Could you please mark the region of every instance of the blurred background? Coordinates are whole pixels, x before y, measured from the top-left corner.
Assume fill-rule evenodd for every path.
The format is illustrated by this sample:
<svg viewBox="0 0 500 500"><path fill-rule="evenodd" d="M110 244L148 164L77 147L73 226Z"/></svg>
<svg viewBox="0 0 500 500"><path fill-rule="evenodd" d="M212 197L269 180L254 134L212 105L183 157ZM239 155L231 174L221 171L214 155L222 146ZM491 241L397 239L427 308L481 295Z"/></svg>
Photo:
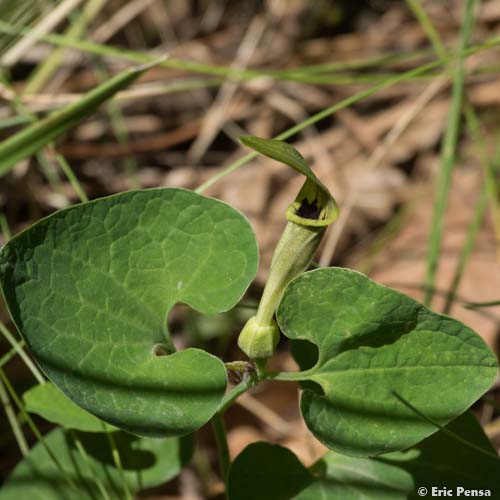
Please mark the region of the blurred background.
<svg viewBox="0 0 500 500"><path fill-rule="evenodd" d="M178 346L199 345L227 360L243 359L236 346L237 333L258 302L273 250L285 223L284 212L302 184L302 179L288 168L261 157L248 162L240 161L247 152L236 138L250 134L270 138L285 133L337 199L343 214L326 234L314 265L350 267L422 301L425 297L435 311L447 313L471 326L498 354L500 282L500 2L453 0L287 0L128 0L0 0L0 140L8 137L27 123L80 98L82 94L127 67L169 55L167 59L36 156L20 162L0 177L0 243L44 216L75 203L134 188L161 187L201 188L204 194L221 199L244 211L256 232L261 252L260 269L242 308L208 319L179 306L171 316L171 327ZM296 385L268 382L239 399L227 415L231 453L235 457L248 443L262 439L288 446L309 466L325 452L300 421ZM143 494L142 498L215 498L224 489L217 470L214 443L209 429L203 429L193 463L171 484ZM0 302L0 363L19 395L34 384L34 379L12 346L18 336ZM490 438L500 446L499 383L473 408ZM21 457L7 418L0 419L0 476L5 478ZM284 341L273 363L278 369L296 369ZM4 388L0 387L4 406L11 404ZM36 419L42 432L51 428L49 423ZM36 441L21 420L29 444Z"/></svg>

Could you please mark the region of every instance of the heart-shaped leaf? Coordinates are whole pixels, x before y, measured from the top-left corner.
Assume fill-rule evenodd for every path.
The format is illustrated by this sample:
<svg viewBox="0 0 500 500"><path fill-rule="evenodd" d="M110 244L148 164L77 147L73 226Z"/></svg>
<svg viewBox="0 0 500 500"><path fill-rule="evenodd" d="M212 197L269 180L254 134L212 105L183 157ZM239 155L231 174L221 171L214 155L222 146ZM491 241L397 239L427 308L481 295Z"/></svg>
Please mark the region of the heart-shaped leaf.
<svg viewBox="0 0 500 500"><path fill-rule="evenodd" d="M66 209L49 216L13 238L0 252L0 281L6 301L14 321L36 359L48 377L76 403L105 421L140 435L184 435L200 427L212 417L225 391L227 379L223 362L202 350L192 349L175 352L167 330L167 317L172 307L180 301L202 313L212 314L230 309L240 298L255 274L258 257L254 235L247 221L241 214L224 203L181 189L154 189L123 193ZM169 356L156 356L165 350Z"/></svg>
<svg viewBox="0 0 500 500"><path fill-rule="evenodd" d="M22 499L43 500L83 500L104 498L98 484L105 490L110 500L121 500L126 497L123 481L125 480L131 494L162 484L177 476L192 455L193 443L192 435L181 438L139 438L123 432L114 433L114 439L121 457L123 474L115 467L109 443L106 435L81 433L68 434L58 427L44 437L45 444L56 458L63 469L58 467L40 441L16 467L0 490L0 500L18 500ZM85 455L80 452L75 443L75 436L82 445Z"/></svg>
<svg viewBox="0 0 500 500"><path fill-rule="evenodd" d="M318 347L319 355L316 365L295 378L309 382L301 397L301 411L309 428L319 440L333 450L356 456L369 456L407 448L434 432L436 428L416 413L405 401L429 418L444 425L463 412L489 388L497 373L497 362L495 356L479 336L463 324L449 317L434 313L405 295L377 284L358 272L339 268L329 268L308 272L294 280L286 290L277 312L278 322L286 337L310 341Z"/></svg>
<svg viewBox="0 0 500 500"><path fill-rule="evenodd" d="M30 389L23 394L23 398L25 405L25 409L29 412L39 415L48 421L62 426L68 429L73 429L85 432L100 432L117 430L116 428L107 424L82 408L77 405L53 384L49 382L45 382Z"/></svg>
<svg viewBox="0 0 500 500"><path fill-rule="evenodd" d="M498 486L498 478L500 474L500 462L493 447L472 414L467 412L414 447L402 452L395 452L372 458L351 457L331 451L307 470L289 449L266 443L255 443L248 446L234 461L229 471L228 490L230 500L254 499L285 500L292 498L296 500L336 499L349 500L402 500L430 495L433 487L450 491L456 496L457 488L484 490L489 490L492 498ZM425 488L428 493L419 495L419 488Z"/></svg>

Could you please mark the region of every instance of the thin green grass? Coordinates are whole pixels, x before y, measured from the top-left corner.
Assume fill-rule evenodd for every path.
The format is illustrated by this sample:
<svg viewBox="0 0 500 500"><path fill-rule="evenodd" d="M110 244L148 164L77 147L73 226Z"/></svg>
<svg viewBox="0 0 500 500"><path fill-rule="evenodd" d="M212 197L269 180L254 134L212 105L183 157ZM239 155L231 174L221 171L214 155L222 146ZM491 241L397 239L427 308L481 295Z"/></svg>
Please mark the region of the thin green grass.
<svg viewBox="0 0 500 500"><path fill-rule="evenodd" d="M122 484L124 492L124 495L127 500L133 500L133 498L126 480L122 463L119 451L115 440L112 432L105 428L105 433L106 433L111 450L113 460L115 465L118 470L122 480Z"/></svg>
<svg viewBox="0 0 500 500"><path fill-rule="evenodd" d="M500 306L500 300L493 300L495 301L477 302L465 302L462 304L465 308L470 309L479 309L484 308L495 307Z"/></svg>
<svg viewBox="0 0 500 500"><path fill-rule="evenodd" d="M78 451L82 457L90 473L90 475L93 479L96 485L104 500L110 500L109 494L107 492L103 484L84 447L81 441L78 437L77 433L71 430L69 432L74 443Z"/></svg>
<svg viewBox="0 0 500 500"><path fill-rule="evenodd" d="M370 87L344 99L333 105L315 114L278 135L273 139L285 140L295 135L310 126L334 114L340 110L350 106L358 102L367 97L374 95L380 91L424 73L442 64L441 60L431 62L395 76L378 84ZM200 185L195 191L201 193L220 180L257 157L258 153L250 153L232 163Z"/></svg>
<svg viewBox="0 0 500 500"><path fill-rule="evenodd" d="M13 27L20 26L25 26L35 22L44 12L47 6L38 0L3 0L1 4L1 16L3 21ZM18 41L19 37L4 36L0 36L0 56L6 53L8 49Z"/></svg>
<svg viewBox="0 0 500 500"><path fill-rule="evenodd" d="M45 380L40 371L31 359L26 353L23 348L10 332L6 326L0 321L0 332L4 338L8 341L13 348L19 355L34 376L38 383L44 383Z"/></svg>
<svg viewBox="0 0 500 500"><path fill-rule="evenodd" d="M448 52L441 39L438 33L427 14L425 10L422 6L419 0L406 0L407 4L410 8L429 39L435 52L439 58L445 58Z"/></svg>
<svg viewBox="0 0 500 500"><path fill-rule="evenodd" d="M7 218L3 212L0 212L0 234L1 232L3 238L4 244L8 242L11 238L12 234Z"/></svg>
<svg viewBox="0 0 500 500"><path fill-rule="evenodd" d="M77 177L74 173L71 167L63 155L59 153L55 153L55 157L66 177L70 183L81 202L84 203L90 201L86 194Z"/></svg>
<svg viewBox="0 0 500 500"><path fill-rule="evenodd" d="M494 167L487 157L486 148L480 133L478 120L473 108L466 102L464 107L467 127L478 148L478 153L482 166L486 173L486 181L475 208L473 216L466 233L465 241L460 253L443 309L444 314L448 314L456 297L457 291L487 208L488 194L491 201L494 222L498 241L500 233L500 221L498 207L498 195L494 172ZM430 304L432 296L429 290L433 289L440 244L437 233L440 223L438 219L444 217L443 201L446 202L447 195L445 191L449 190L450 178L453 160L444 156L446 152L443 149L442 168L443 183L436 202L430 248L428 256L428 272L425 295ZM438 33L418 0L406 0L429 39L438 57L442 58L446 56L447 51ZM461 42L461 48L465 49L473 24L475 2L469 2L466 6ZM461 112L452 106L452 113L449 120L458 120ZM463 91L463 82L464 76L458 74L460 68L458 66L456 77L462 80L456 83L462 86L460 93L460 101ZM449 123L449 127L457 127L456 123ZM450 137L450 145L453 139ZM449 172L444 169L450 168ZM456 138L454 148L456 148Z"/></svg>
<svg viewBox="0 0 500 500"><path fill-rule="evenodd" d="M13 408L3 382L0 380L0 402L1 402L8 421L10 425L11 429L20 451L23 456L27 456L29 452L29 449L20 424L17 417L16 413Z"/></svg>
<svg viewBox="0 0 500 500"><path fill-rule="evenodd" d="M117 101L113 99L107 102L106 109L110 119L111 127L118 143L125 145L129 143L129 135L124 116ZM137 174L139 167L134 155L125 155L124 160L125 172L127 176L129 185L131 189L135 189L140 188L140 185ZM97 75L100 81L105 81L109 76L107 69L100 60L96 60L95 69Z"/></svg>
<svg viewBox="0 0 500 500"><path fill-rule="evenodd" d="M50 143L61 134L81 121L87 116L94 112L97 108L120 90L128 86L143 74L151 66L141 66L123 71L104 83L86 93L82 98L60 110L56 111L44 119L32 124L0 143L0 175L4 175L19 161L38 151Z"/></svg>
<svg viewBox="0 0 500 500"><path fill-rule="evenodd" d="M465 240L460 253L443 310L444 314L448 314L455 299L458 287L462 278L466 265L474 246L478 234L486 212L490 196L489 181L490 183L489 174L492 170L492 162L488 157L486 145L481 134L478 117L470 103L466 102L464 108L467 128L473 140L476 147L481 165L485 173L485 179L483 187L475 208L474 213L467 230Z"/></svg>
<svg viewBox="0 0 500 500"><path fill-rule="evenodd" d="M0 358L0 368L1 368L8 363L11 359L15 357L18 352L15 348L12 348L5 354ZM18 342L18 346L22 348L25 346L25 342L21 340L21 341Z"/></svg>
<svg viewBox="0 0 500 500"><path fill-rule="evenodd" d="M53 191L62 197L66 206L70 204L70 200L67 197L61 182L60 176L44 150L40 150L36 154L37 159L43 173ZM17 112L29 123L33 124L38 121L36 116L25 106L20 97L8 79L6 74L0 72L0 81L12 92L13 99L10 103L11 107ZM0 166L0 176L2 175Z"/></svg>
<svg viewBox="0 0 500 500"><path fill-rule="evenodd" d="M450 430L435 420L427 416L413 405L401 395L394 391L393 392L394 396L402 403L416 414L421 420L431 424L436 428L449 436L456 441L459 442L481 454L490 458L496 461L500 461L500 457L491 452L488 451L472 442L471 442Z"/></svg>
<svg viewBox="0 0 500 500"><path fill-rule="evenodd" d="M41 444L69 486L79 492L78 488L74 481L61 464L57 457L47 444L43 436L34 422L26 410L21 400L17 394L5 373L2 367L0 369L0 378L7 390L10 397L15 403L30 428L37 439Z"/></svg>
<svg viewBox="0 0 500 500"><path fill-rule="evenodd" d="M34 94L38 92L43 88L60 66L67 49L64 47L60 47L53 51L50 55L42 64L38 65L31 75L28 77L28 81L23 90L24 94ZM70 25L65 32L65 36L72 38L81 38L84 34L89 24L105 5L106 0L88 0L84 6L81 12L75 13L72 17Z"/></svg>
<svg viewBox="0 0 500 500"><path fill-rule="evenodd" d="M465 240L459 256L449 290L446 297L446 301L443 307L443 314L449 314L452 306L456 298L457 291L465 269L466 265L474 246L476 239L478 233L485 215L488 204L488 193L486 183L476 204L473 217L469 224L466 234Z"/></svg>
<svg viewBox="0 0 500 500"><path fill-rule="evenodd" d="M39 40L58 46L73 48L89 54L93 54L103 57L110 57L138 63L151 63L157 61L157 55L153 55L77 39L58 34L36 35L31 29L24 27L13 27L0 20L0 33L13 36L24 35L33 35ZM223 66L207 64L177 59L169 58L158 64L162 67L237 80L250 80L261 77L269 77L281 80L297 80L294 76L294 69L276 70L239 69ZM493 36L480 45L473 46L456 55L462 57L500 45L500 36ZM446 64L456 56L450 56L429 67L428 71ZM421 75L417 73L416 77Z"/></svg>
<svg viewBox="0 0 500 500"><path fill-rule="evenodd" d="M465 75L464 56L460 55L457 60L453 73L453 77L451 102L447 125L441 148L441 166L437 181L437 187L427 257L427 267L425 283L424 304L431 305L441 247L444 224L444 218L451 182L451 176L456 158L456 151L459 133ZM467 48L474 23L475 0L467 0L465 7L462 26L460 34L459 53L463 54Z"/></svg>

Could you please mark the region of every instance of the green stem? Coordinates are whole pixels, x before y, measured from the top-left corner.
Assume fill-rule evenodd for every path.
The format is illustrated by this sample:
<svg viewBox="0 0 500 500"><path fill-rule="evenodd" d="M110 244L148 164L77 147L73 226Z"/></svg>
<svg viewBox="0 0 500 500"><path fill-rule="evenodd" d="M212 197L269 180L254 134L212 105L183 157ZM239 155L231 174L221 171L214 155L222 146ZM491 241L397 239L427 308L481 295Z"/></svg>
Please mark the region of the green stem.
<svg viewBox="0 0 500 500"><path fill-rule="evenodd" d="M217 410L217 414L223 415L226 411L238 397L250 389L254 385L256 384L256 376L251 376L234 387L231 391L224 396Z"/></svg>
<svg viewBox="0 0 500 500"><path fill-rule="evenodd" d="M230 463L230 457L226 434L223 416L225 412L237 398L248 390L257 383L257 377L253 374L234 387L231 391L224 396L218 408L216 413L212 419L212 425L214 432L218 453L220 468L221 475L225 483Z"/></svg>
<svg viewBox="0 0 500 500"><path fill-rule="evenodd" d="M60 154L55 154L56 159L64 173L66 177L69 181L75 192L82 203L85 203L89 201L89 199L86 194L71 167L65 158Z"/></svg>
<svg viewBox="0 0 500 500"><path fill-rule="evenodd" d="M63 46L61 46L51 52L50 55L42 64L38 65L29 78L24 90L24 94L36 94L43 88L53 75L60 67L67 48ZM85 5L81 13L76 14L71 21L70 25L63 36L73 39L79 39L84 35L89 23L96 16L106 3L106 0L88 0Z"/></svg>
<svg viewBox="0 0 500 500"><path fill-rule="evenodd" d="M36 379L39 384L45 383L45 380L43 376L40 371L25 351L19 341L17 341L4 324L0 320L0 332L4 337L8 341L24 362L31 372Z"/></svg>
<svg viewBox="0 0 500 500"><path fill-rule="evenodd" d="M82 457L101 495L104 500L111 500L101 480L100 479L96 469L93 464L88 455L76 432L73 430L69 430L69 433L78 451Z"/></svg>
<svg viewBox="0 0 500 500"><path fill-rule="evenodd" d="M222 414L216 413L212 419L212 424L216 441L220 470L222 478L226 483L227 475L230 464L230 457L229 450L226 433L225 426Z"/></svg>
<svg viewBox="0 0 500 500"><path fill-rule="evenodd" d="M17 394L2 368L0 368L0 380L4 385L7 390L10 397L14 402L18 408L23 418L27 423L35 436L68 484L72 488L79 493L79 489L71 476L66 469L65 470L57 457L47 444L44 438L26 410L23 403Z"/></svg>
<svg viewBox="0 0 500 500"><path fill-rule="evenodd" d="M8 221L4 213L0 213L0 232L2 235L4 239L4 243L8 242L12 236L12 235Z"/></svg>
<svg viewBox="0 0 500 500"><path fill-rule="evenodd" d="M461 280L467 262L471 253L488 205L488 192L486 184L485 184L476 205L473 217L468 227L465 242L461 250L452 281L443 310L443 314L449 314L456 297L457 290Z"/></svg>
<svg viewBox="0 0 500 500"><path fill-rule="evenodd" d="M121 477L124 496L127 500L133 500L133 497L130 491L124 472L121 460L120 453L115 440L112 432L106 430L106 435L111 448L112 456L115 465Z"/></svg>
<svg viewBox="0 0 500 500"><path fill-rule="evenodd" d="M29 454L29 449L20 424L19 423L16 413L13 408L4 385L0 379L0 401L2 404L6 415L9 422L16 441L21 452L24 457Z"/></svg>
<svg viewBox="0 0 500 500"><path fill-rule="evenodd" d="M5 354L0 358L0 369L15 356L19 352L14 348L12 348ZM25 346L24 341L19 342L19 346Z"/></svg>
<svg viewBox="0 0 500 500"><path fill-rule="evenodd" d="M495 301L477 302L467 302L462 304L465 308L470 309L480 308L485 307L495 307L500 305L500 301L498 300L493 300Z"/></svg>

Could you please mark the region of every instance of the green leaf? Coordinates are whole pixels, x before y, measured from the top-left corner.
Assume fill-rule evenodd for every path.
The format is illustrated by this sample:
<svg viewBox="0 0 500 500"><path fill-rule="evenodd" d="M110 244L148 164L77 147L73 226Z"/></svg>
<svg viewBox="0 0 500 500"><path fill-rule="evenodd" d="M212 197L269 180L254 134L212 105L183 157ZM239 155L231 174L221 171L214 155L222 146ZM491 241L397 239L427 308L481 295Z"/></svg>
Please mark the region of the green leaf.
<svg viewBox="0 0 500 500"><path fill-rule="evenodd" d="M22 499L43 500L84 500L102 498L96 480L100 481L111 499L122 500L124 496L123 480L120 471L115 467L106 435L75 432L76 436L83 446L88 457L88 462L77 449L72 435L58 428L45 435L45 443L62 464L63 471L59 470L40 441L32 450L29 455L18 464L6 481L0 492L0 500L18 500ZM139 438L123 432L117 432L114 436L122 462L124 478L133 493L162 484L177 476L192 455L193 447L192 436L180 438ZM69 477L77 487L75 488L67 481Z"/></svg>
<svg viewBox="0 0 500 500"><path fill-rule="evenodd" d="M0 176L4 175L19 161L33 154L66 131L80 122L93 113L103 103L108 100L119 91L130 85L152 65L146 65L129 69L115 76L87 93L80 100L54 112L44 119L36 122L0 143Z"/></svg>
<svg viewBox="0 0 500 500"><path fill-rule="evenodd" d="M409 498L419 498L418 488L425 487L431 497L432 487L451 489L453 498L457 497L456 492L458 487L466 489L489 490L493 498L499 486L500 462L492 445L471 413L466 412L442 430L425 439L416 446L403 452L395 452L372 458L351 457L333 452L329 452L308 470L300 463L295 455L288 449L264 443L251 444L236 458L229 472L228 483L229 499L285 499L306 500L329 499L356 500L405 500Z"/></svg>
<svg viewBox="0 0 500 500"><path fill-rule="evenodd" d="M229 500L288 500L297 494L313 481L313 477L292 452L286 448L263 442L256 442L246 447L234 461L229 469L227 491Z"/></svg>
<svg viewBox="0 0 500 500"><path fill-rule="evenodd" d="M187 434L200 427L212 417L225 391L227 378L223 363L209 353L191 348L175 353L167 328L167 317L173 306L179 301L206 315L230 310L241 297L255 274L258 258L255 237L247 221L240 213L223 203L182 189L154 189L123 193L66 209L49 216L10 240L0 252L0 283L13 320L42 369L59 388L76 403L103 420L137 434L170 436ZM168 356L156 356L160 351L167 351Z"/></svg>
<svg viewBox="0 0 500 500"><path fill-rule="evenodd" d="M374 458L357 458L330 452L311 468L311 472L317 477L316 481L302 491L295 499L300 500L315 500L319 498L341 498L347 500L386 500L404 500L408 498L419 498L418 488L426 487L428 494L425 496L431 496L432 487L451 489L453 498L457 497L457 488L490 490L492 498L499 487L500 462L495 459L496 452L473 415L467 412L448 425L446 429L484 450L485 454L473 449L441 430L423 441L419 445L404 452L396 452Z"/></svg>
<svg viewBox="0 0 500 500"><path fill-rule="evenodd" d="M321 227L329 225L338 217L339 209L334 199L327 188L319 180L301 155L294 147L283 141L274 139L270 140L252 136L239 138L243 144L266 156L289 166L306 177L306 181L293 204L287 209L287 219L300 225Z"/></svg>
<svg viewBox="0 0 500 500"><path fill-rule="evenodd" d="M24 393L23 398L25 403L25 407L28 412L37 414L48 421L62 426L68 429L73 429L88 432L102 432L106 430L111 431L116 429L78 406L53 384L49 382L35 386Z"/></svg>
<svg viewBox="0 0 500 500"><path fill-rule="evenodd" d="M370 456L408 448L436 431L436 427L424 420L401 400L407 401L427 417L443 426L463 412L489 388L498 371L496 358L480 336L461 323L449 317L434 313L405 295L377 284L358 272L339 268L327 268L305 273L292 282L286 290L277 312L278 322L286 337L307 340L319 347L318 363L308 371L290 375L292 379L308 381L308 387L301 396L301 411L309 428L319 440L333 450L356 456Z"/></svg>

